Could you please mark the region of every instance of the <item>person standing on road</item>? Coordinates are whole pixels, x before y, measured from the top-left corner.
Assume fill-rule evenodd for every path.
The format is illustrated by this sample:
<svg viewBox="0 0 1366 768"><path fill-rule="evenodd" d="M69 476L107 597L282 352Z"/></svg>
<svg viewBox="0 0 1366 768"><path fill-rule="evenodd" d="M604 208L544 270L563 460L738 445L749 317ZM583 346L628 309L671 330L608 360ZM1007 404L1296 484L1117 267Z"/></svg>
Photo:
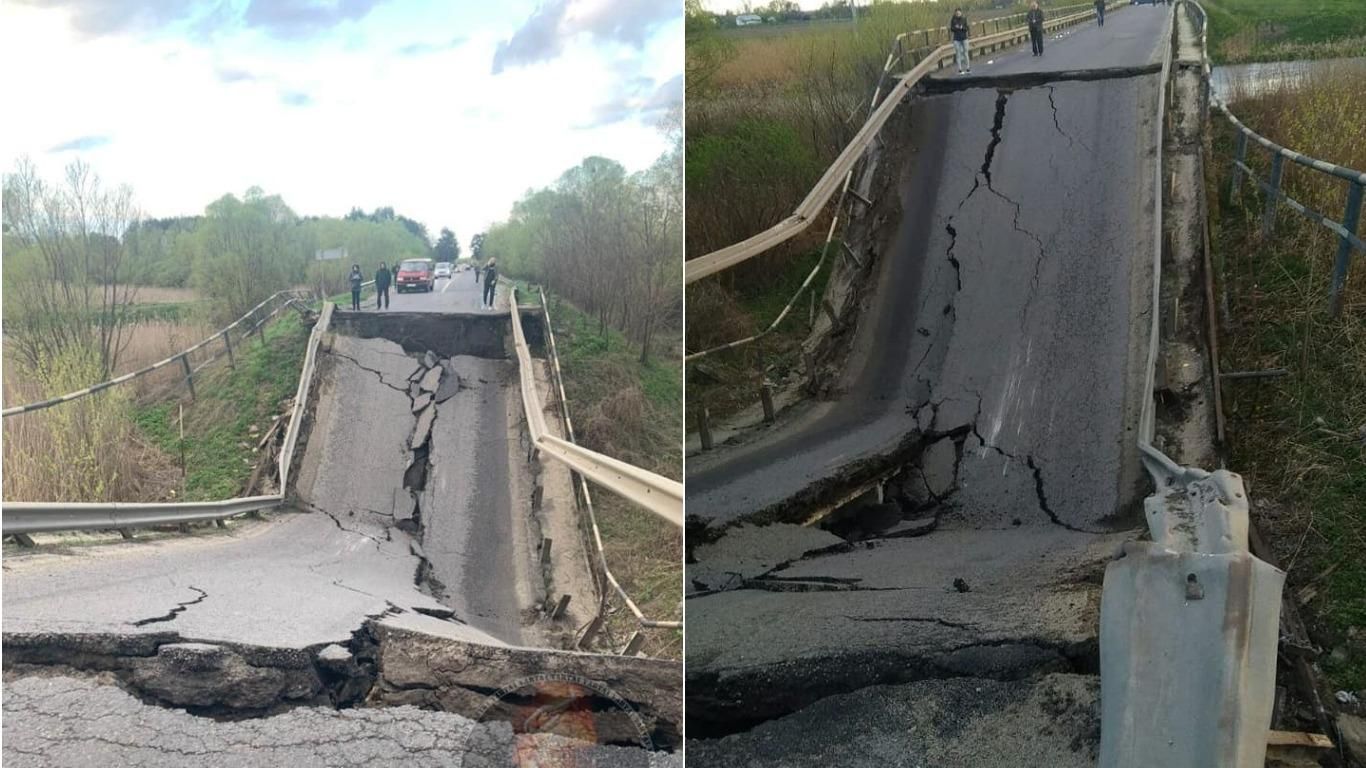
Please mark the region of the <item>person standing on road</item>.
<svg viewBox="0 0 1366 768"><path fill-rule="evenodd" d="M955 51L955 60L960 74L970 73L970 53L968 44L969 30L969 24L961 8L956 8L950 22L949 26Z"/></svg>
<svg viewBox="0 0 1366 768"><path fill-rule="evenodd" d="M350 283L352 298L352 311L361 311L360 299L361 289L363 281L363 275L358 264L354 264L348 278Z"/></svg>
<svg viewBox="0 0 1366 768"><path fill-rule="evenodd" d="M1044 15L1036 0L1031 5L1027 15L1027 22L1031 39L1032 48L1034 56L1043 56Z"/></svg>
<svg viewBox="0 0 1366 768"><path fill-rule="evenodd" d="M481 269L477 263L471 264L471 270L474 275L474 280L477 285L478 283Z"/></svg>
<svg viewBox="0 0 1366 768"><path fill-rule="evenodd" d="M375 284L377 295L377 309L387 309L389 306L389 291L391 274L384 262L381 262L378 270L375 275Z"/></svg>
<svg viewBox="0 0 1366 768"><path fill-rule="evenodd" d="M1094 4L1096 11L1099 26L1103 27L1105 11L1105 0L1095 0Z"/></svg>
<svg viewBox="0 0 1366 768"><path fill-rule="evenodd" d="M484 283L482 309L493 309L496 289L497 276L496 259L491 257L484 268Z"/></svg>

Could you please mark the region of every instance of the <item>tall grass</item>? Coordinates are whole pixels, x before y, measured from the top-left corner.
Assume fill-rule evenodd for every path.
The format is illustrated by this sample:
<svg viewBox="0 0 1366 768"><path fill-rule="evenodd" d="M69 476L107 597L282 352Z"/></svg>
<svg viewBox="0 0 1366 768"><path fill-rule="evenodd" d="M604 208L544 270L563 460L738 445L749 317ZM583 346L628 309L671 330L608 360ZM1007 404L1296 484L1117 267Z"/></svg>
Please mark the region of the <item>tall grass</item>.
<svg viewBox="0 0 1366 768"><path fill-rule="evenodd" d="M1216 206L1213 236L1216 257L1221 263L1219 289L1227 294L1228 316L1221 338L1222 370L1289 369L1290 376L1224 385L1231 444L1230 464L1246 477L1255 511L1289 573L1291 593L1306 596L1316 636L1334 652L1323 663L1335 690L1366 687L1366 641L1351 628L1366 626L1366 472L1366 258L1356 252L1339 318L1326 314L1329 280L1339 240L1323 227L1281 207L1274 236L1262 239L1259 226L1265 198L1245 182L1229 205ZM1294 150L1359 169L1366 169L1366 74L1328 74L1299 86L1233 102L1232 109L1251 128ZM1286 193L1337 218L1344 208L1344 183L1287 163ZM1215 153L1210 173L1213 184L1226 185L1234 135L1225 122L1215 116ZM1250 149L1251 164L1266 178L1266 153Z"/></svg>
<svg viewBox="0 0 1366 768"><path fill-rule="evenodd" d="M91 396L39 411L8 417L3 422L4 499L22 501L76 501L99 502L139 500L158 496L156 478L164 466L138 435L133 422L133 393L129 388L116 387ZM99 377L98 354L89 349L70 345L55 357L43 359L34 371L7 354L4 376L5 401L7 405L40 400L87 386Z"/></svg>

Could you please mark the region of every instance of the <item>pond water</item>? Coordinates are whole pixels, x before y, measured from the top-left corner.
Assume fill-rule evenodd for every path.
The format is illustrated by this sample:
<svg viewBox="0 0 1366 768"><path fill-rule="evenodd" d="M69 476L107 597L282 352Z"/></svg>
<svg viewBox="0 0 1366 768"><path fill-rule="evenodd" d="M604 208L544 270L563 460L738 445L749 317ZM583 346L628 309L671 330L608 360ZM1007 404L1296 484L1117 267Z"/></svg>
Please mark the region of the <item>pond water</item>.
<svg viewBox="0 0 1366 768"><path fill-rule="evenodd" d="M1213 68L1211 83L1214 94L1221 100L1229 101L1275 91L1285 88L1296 88L1320 78L1338 76L1344 73L1366 73L1366 57L1332 59L1287 61L1218 66Z"/></svg>

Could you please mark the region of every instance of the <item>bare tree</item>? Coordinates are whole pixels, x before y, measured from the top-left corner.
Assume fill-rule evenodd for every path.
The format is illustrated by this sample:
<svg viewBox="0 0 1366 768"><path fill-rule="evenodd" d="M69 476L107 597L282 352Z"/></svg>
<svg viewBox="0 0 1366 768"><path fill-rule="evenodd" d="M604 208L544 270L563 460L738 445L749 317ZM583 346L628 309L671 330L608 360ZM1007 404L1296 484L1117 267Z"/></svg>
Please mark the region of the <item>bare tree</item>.
<svg viewBox="0 0 1366 768"><path fill-rule="evenodd" d="M118 359L128 342L128 315L135 288L126 282L124 235L140 217L129 188L124 186L108 191L88 165L79 160L66 167L64 183L55 187L42 181L31 161L23 157L5 180L3 194L4 225L16 252L8 254L5 280L13 289L6 292L5 322L18 354L32 367L76 346L87 346L96 358L101 374L107 378L116 368Z"/></svg>

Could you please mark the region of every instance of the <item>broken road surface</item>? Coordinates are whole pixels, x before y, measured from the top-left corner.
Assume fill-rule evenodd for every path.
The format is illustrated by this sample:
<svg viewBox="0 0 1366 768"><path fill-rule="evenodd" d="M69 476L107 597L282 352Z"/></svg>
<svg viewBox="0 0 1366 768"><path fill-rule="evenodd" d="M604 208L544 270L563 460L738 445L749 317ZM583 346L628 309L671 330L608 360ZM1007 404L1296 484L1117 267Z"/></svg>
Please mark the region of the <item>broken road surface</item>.
<svg viewBox="0 0 1366 768"><path fill-rule="evenodd" d="M760 735L802 730L810 736L754 764L806 764L806 747L849 728L835 717L797 720L824 698L882 684L921 685L938 709L971 688L1043 672L1094 674L1098 601L1104 562L1139 524L1145 485L1135 450L1151 296L1152 122L1160 89L1154 73L1166 11L1139 8L1113 13L1102 30L1086 26L1050 42L1043 59L1016 52L978 58L962 90L916 99L889 121L872 185L875 208L859 250L878 255L848 357L830 400L793 407L777 426L753 433L688 463L688 515L695 546L688 569L688 734L772 744ZM931 718L921 746L927 765L979 765L966 751L933 751L961 721ZM1106 68L1106 79L996 85L996 75ZM747 765L710 741L688 748L704 765ZM792 527L834 507L821 530L795 536ZM1009 708L976 709L985 729L1013 716ZM841 765L885 763L853 745ZM726 542L743 535L744 553Z"/></svg>
<svg viewBox="0 0 1366 768"><path fill-rule="evenodd" d="M362 313L321 341L318 374L288 510L267 520L239 522L228 533L43 550L6 558L4 565L5 762L48 765L103 764L274 764L276 759L308 765L379 764L507 765L519 740L501 720L515 720L516 698L495 702L489 696L505 687L518 696L540 695L517 682L543 672L598 682L619 696L639 717L599 715L603 743L676 748L681 738L681 672L676 662L565 651L576 627L546 610L557 573L543 570L536 549L543 523L531 506L538 473L528 457L515 364L505 357L508 316ZM604 765L642 765L652 754L643 748L593 750L591 742L577 743ZM594 708L608 697L587 688L576 696ZM486 713L500 723L473 724ZM564 747L540 736L546 750ZM577 551L565 541L562 559ZM262 755L244 757L258 744Z"/></svg>

